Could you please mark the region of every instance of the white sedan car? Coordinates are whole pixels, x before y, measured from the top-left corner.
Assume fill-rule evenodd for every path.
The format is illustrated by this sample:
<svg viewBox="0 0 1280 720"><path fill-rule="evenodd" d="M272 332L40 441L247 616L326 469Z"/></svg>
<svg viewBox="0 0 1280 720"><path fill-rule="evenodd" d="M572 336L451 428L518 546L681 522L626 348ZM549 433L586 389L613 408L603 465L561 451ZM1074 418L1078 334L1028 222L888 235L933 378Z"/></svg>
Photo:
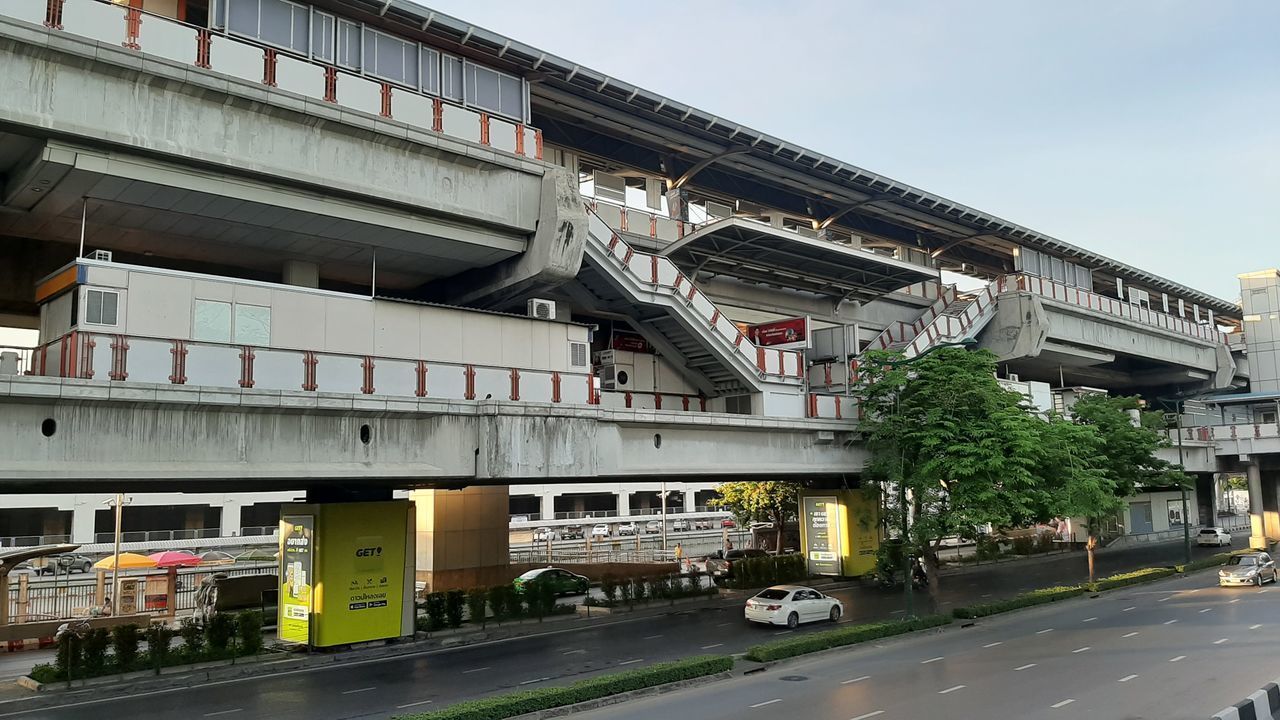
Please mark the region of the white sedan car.
<svg viewBox="0 0 1280 720"><path fill-rule="evenodd" d="M807 587L787 585L781 585L767 588L748 600L745 609L745 617L747 621L776 625L785 625L791 629L803 622L827 620L837 622L843 613L843 604L838 600Z"/></svg>
<svg viewBox="0 0 1280 720"><path fill-rule="evenodd" d="M1222 528L1216 527L1205 527L1197 534L1197 546L1230 546L1232 541L1232 536Z"/></svg>

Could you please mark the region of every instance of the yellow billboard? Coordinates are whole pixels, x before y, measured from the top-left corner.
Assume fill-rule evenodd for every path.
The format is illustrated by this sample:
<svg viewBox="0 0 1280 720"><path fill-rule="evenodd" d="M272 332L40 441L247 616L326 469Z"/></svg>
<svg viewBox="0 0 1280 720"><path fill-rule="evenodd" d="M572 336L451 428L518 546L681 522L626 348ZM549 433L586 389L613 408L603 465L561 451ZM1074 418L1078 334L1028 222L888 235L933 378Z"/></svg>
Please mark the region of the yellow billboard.
<svg viewBox="0 0 1280 720"><path fill-rule="evenodd" d="M874 570L880 539L878 494L872 489L806 490L799 491L801 542L810 574L849 577L864 575Z"/></svg>
<svg viewBox="0 0 1280 720"><path fill-rule="evenodd" d="M411 635L413 631L412 580L413 541L412 503L405 501L328 503L285 506L282 520L280 639L326 647ZM310 566L299 557L299 526L311 519ZM306 601L306 622L301 622ZM287 537L285 523L291 525Z"/></svg>

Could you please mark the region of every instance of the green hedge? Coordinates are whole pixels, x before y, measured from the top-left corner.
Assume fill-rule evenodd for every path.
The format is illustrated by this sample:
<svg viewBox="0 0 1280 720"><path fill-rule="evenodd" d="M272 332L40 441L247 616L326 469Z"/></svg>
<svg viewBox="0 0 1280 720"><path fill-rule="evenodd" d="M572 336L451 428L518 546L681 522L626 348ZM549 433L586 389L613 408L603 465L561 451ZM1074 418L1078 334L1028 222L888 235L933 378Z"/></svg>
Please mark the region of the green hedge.
<svg viewBox="0 0 1280 720"><path fill-rule="evenodd" d="M1026 607L1049 603L1078 596L1085 593L1087 589L1081 586L1059 586L1039 589L1018 595L1010 599L957 608L953 610L954 617L958 619L970 619L983 617Z"/></svg>
<svg viewBox="0 0 1280 720"><path fill-rule="evenodd" d="M499 720L533 712L575 704L660 685L712 675L730 670L733 664L732 657L707 655L672 662L656 664L650 667L586 679L564 687L550 687L518 692L460 703L435 711L399 716L397 720Z"/></svg>
<svg viewBox="0 0 1280 720"><path fill-rule="evenodd" d="M772 642L751 647L745 658L761 662L767 662L838 647L845 646L928 628L946 625L952 621L951 617L944 615L932 615L917 618L860 625L806 635L800 637Z"/></svg>
<svg viewBox="0 0 1280 720"><path fill-rule="evenodd" d="M1156 580L1175 574L1175 569L1168 567L1159 567L1157 568L1146 568L1134 571L1112 575L1092 583L1087 583L1084 587L1091 592L1098 592Z"/></svg>
<svg viewBox="0 0 1280 720"><path fill-rule="evenodd" d="M1232 556L1255 551L1251 549L1246 549L1227 552L1219 553L1207 558L1200 559L1187 564L1174 565L1174 568L1177 572L1184 573L1217 566L1224 565Z"/></svg>

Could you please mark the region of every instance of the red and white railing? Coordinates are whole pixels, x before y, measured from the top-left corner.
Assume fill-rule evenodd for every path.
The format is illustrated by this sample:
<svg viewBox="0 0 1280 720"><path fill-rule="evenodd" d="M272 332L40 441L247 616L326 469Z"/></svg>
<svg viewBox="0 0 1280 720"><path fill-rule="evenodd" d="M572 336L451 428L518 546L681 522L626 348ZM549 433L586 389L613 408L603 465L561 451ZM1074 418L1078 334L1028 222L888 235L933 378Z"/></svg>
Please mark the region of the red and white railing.
<svg viewBox="0 0 1280 720"><path fill-rule="evenodd" d="M807 409L806 416L810 418L845 420L856 420L861 419L860 408L854 397L836 394L812 393L807 394Z"/></svg>
<svg viewBox="0 0 1280 720"><path fill-rule="evenodd" d="M626 207L597 199L593 199L588 202L592 210L610 227L622 232L636 234L667 242L673 242L682 238L695 226L691 223L672 219L662 214Z"/></svg>
<svg viewBox="0 0 1280 720"><path fill-rule="evenodd" d="M659 410L683 412L708 412L707 399L697 395L648 392L603 390L600 394L599 404L605 409L630 409Z"/></svg>
<svg viewBox="0 0 1280 720"><path fill-rule="evenodd" d="M800 352L767 348L753 344L738 327L666 257L637 251L608 226L599 215L589 211L589 240L608 257L610 261L641 287L669 296L675 303L690 311L729 355L737 354L754 368L760 377L767 380L804 383L805 378L804 357Z"/></svg>
<svg viewBox="0 0 1280 720"><path fill-rule="evenodd" d="M913 338L942 313L945 308L957 299L957 290L954 284L942 285L938 283L921 283L926 287L931 286L937 288L935 301L912 323L897 321L893 322L869 344L868 348L886 350L896 343L905 342ZM916 285L904 289L908 295Z"/></svg>
<svg viewBox="0 0 1280 720"><path fill-rule="evenodd" d="M0 3L0 14L100 42L290 92L336 106L406 123L418 129L484 145L520 156L542 159L543 150L541 131L517 122L465 107L388 82L341 70L336 65L319 62L278 49L103 0L6 0Z"/></svg>
<svg viewBox="0 0 1280 720"><path fill-rule="evenodd" d="M1094 311L1149 325L1202 340L1227 344L1229 337L1215 326L1194 323L1178 317L1155 311L1117 299L1108 297L1060 282L1033 275L1019 274L1008 278L1016 283L1016 290L1034 293L1050 299L1071 304Z"/></svg>
<svg viewBox="0 0 1280 720"><path fill-rule="evenodd" d="M933 346L948 342L954 342L973 336L994 313L998 296L1006 286L1006 280L1003 276L995 279L978 292L959 315L938 314L928 323L919 332L903 350L904 356L908 358L919 356Z"/></svg>
<svg viewBox="0 0 1280 720"><path fill-rule="evenodd" d="M257 347L158 338L73 331L36 349L27 374L93 380L304 392L341 393L460 400L494 399L542 403L599 404L594 375L521 368Z"/></svg>

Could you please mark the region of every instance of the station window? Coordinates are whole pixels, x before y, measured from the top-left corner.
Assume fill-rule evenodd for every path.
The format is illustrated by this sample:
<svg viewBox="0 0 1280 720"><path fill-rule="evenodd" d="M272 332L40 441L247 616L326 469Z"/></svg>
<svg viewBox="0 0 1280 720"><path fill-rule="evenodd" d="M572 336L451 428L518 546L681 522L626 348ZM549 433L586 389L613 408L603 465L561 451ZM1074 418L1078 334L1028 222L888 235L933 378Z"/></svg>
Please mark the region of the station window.
<svg viewBox="0 0 1280 720"><path fill-rule="evenodd" d="M317 11L313 14L312 23L312 53L314 58L326 62L334 62L335 55L336 21L334 16Z"/></svg>
<svg viewBox="0 0 1280 720"><path fill-rule="evenodd" d="M363 68L366 73L389 81L417 88L419 71L418 45L366 27L363 38Z"/></svg>
<svg viewBox="0 0 1280 720"><path fill-rule="evenodd" d="M310 34L310 8L284 0L223 0L226 4L226 28L228 32L260 40L264 42L304 54L308 53Z"/></svg>
<svg viewBox="0 0 1280 720"><path fill-rule="evenodd" d="M465 91L467 104L480 109L517 118L523 118L523 89L520 79L467 61L465 67Z"/></svg>
<svg viewBox="0 0 1280 720"><path fill-rule="evenodd" d="M118 324L118 299L119 295L116 291L96 290L86 290L85 314L84 322L88 324L114 326Z"/></svg>
<svg viewBox="0 0 1280 720"><path fill-rule="evenodd" d="M337 63L342 66L356 70L360 69L361 55L361 28L359 24L344 20L339 20L337 34Z"/></svg>
<svg viewBox="0 0 1280 720"><path fill-rule="evenodd" d="M195 300L192 339L198 341L260 346L268 346L270 342L271 308L264 306L208 300Z"/></svg>
<svg viewBox="0 0 1280 720"><path fill-rule="evenodd" d="M447 55L441 55L441 94L443 98L461 102L464 98L463 64L461 59Z"/></svg>

